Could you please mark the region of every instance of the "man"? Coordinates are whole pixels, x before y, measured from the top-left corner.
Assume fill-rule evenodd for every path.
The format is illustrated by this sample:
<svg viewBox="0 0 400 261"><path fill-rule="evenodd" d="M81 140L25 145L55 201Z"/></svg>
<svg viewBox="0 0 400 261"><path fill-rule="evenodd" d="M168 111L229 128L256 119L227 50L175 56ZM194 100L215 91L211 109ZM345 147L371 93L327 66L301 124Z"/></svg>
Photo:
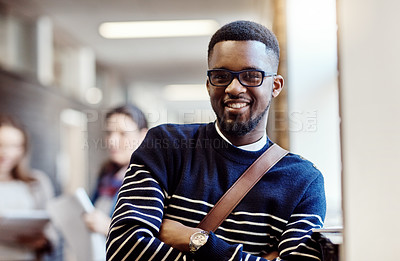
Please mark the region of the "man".
<svg viewBox="0 0 400 261"><path fill-rule="evenodd" d="M283 86L283 77L276 75L279 58L279 47L275 36L266 28L256 23L245 21L236 21L224 26L213 35L209 44L207 88L213 109L218 117L214 124L162 125L151 129L143 143L133 155L121 190L107 241L107 260L259 260L266 260L259 257L277 260L322 260L317 243L311 239L312 229L322 227L325 214L325 198L323 176L311 163L294 154L289 154L277 163L251 190L215 232L203 231L196 226L237 179L272 143L267 137L266 130L269 107L272 99L278 96ZM204 240L200 244L192 241L192 235L200 233Z"/></svg>

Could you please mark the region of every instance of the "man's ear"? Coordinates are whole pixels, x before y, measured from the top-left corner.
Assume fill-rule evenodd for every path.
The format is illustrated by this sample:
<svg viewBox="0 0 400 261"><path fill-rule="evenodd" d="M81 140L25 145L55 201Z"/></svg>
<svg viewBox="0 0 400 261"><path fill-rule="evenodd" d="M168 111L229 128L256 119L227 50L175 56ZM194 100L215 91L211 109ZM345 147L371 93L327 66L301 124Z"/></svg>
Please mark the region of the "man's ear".
<svg viewBox="0 0 400 261"><path fill-rule="evenodd" d="M284 78L280 75L278 75L274 77L273 88L272 95L275 99L277 97L282 90L284 86Z"/></svg>

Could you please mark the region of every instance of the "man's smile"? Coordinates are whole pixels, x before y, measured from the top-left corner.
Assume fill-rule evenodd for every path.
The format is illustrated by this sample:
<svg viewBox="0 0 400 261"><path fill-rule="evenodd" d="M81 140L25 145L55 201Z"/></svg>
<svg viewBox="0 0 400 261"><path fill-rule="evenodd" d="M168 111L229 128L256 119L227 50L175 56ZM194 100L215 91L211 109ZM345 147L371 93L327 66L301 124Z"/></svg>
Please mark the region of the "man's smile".
<svg viewBox="0 0 400 261"><path fill-rule="evenodd" d="M242 99L241 100L237 100L229 99L224 101L224 107L231 112L237 112L241 111L246 108L250 105L250 102Z"/></svg>
<svg viewBox="0 0 400 261"><path fill-rule="evenodd" d="M236 108L236 109L244 107L248 105L247 103L229 103L225 105L230 108Z"/></svg>

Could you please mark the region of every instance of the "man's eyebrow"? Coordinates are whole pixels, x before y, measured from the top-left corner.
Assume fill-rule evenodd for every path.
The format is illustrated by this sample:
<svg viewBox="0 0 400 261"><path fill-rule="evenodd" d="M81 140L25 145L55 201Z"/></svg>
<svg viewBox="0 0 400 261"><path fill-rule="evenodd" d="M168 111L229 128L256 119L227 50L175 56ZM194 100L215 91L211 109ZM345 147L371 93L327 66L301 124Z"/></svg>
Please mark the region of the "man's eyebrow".
<svg viewBox="0 0 400 261"><path fill-rule="evenodd" d="M246 67L243 69L241 70L263 70L261 68L254 66L248 66L250 67Z"/></svg>
<svg viewBox="0 0 400 261"><path fill-rule="evenodd" d="M262 70L262 69L255 66L254 67L251 66L245 67L237 71L250 70ZM222 67L215 67L211 69L223 69L233 71L235 70L231 70L225 67L221 66Z"/></svg>

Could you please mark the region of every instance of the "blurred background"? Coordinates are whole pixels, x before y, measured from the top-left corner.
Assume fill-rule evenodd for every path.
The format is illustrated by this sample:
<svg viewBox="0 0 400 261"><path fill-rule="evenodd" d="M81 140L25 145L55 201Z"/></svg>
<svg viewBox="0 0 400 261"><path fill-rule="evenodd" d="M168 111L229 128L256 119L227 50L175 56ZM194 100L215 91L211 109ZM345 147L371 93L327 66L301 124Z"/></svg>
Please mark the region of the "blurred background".
<svg viewBox="0 0 400 261"><path fill-rule="evenodd" d="M363 236L367 229L378 239L378 252L392 244L395 238L383 241L381 234L400 230L399 225L390 222L400 215L399 204L390 202L399 198L396 188L399 181L397 167L393 165L399 158L397 134L400 128L397 115L400 111L395 97L399 97L399 87L391 73L395 76L399 65L399 38L389 29L400 21L394 10L399 10L400 4L389 0L363 2L359 0L349 2L330 0L205 0L201 1L187 0L80 0L0 0L0 111L17 116L28 127L32 142L32 166L45 172L50 176L58 194L71 192L82 186L90 193L95 185L97 173L105 156L106 146L103 140L105 128L104 115L109 108L129 102L133 103L144 111L151 127L163 123L209 122L215 120L205 87L207 64L207 46L212 33L222 25L235 20L250 20L261 23L273 30L280 42L281 56L279 72L285 79L285 90L274 102L270 114L268 133L272 140L314 162L325 176L328 209L325 226L345 226L343 260L375 260L374 256L392 260L392 251L365 254L362 249L368 242ZM161 35L123 36L105 36L103 22L160 21ZM188 33L177 35L165 35L168 28L175 28L167 22L176 21L188 21ZM206 22L199 25L192 22ZM378 227L371 232L371 226Z"/></svg>

